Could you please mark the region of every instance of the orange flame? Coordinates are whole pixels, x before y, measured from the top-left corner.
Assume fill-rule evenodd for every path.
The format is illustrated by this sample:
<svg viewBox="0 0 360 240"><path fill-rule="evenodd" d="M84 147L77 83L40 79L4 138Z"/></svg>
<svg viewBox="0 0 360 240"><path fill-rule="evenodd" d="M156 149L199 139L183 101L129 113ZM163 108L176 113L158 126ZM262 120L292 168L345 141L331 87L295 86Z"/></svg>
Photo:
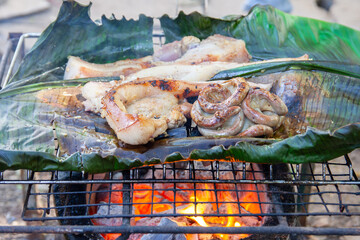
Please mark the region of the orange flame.
<svg viewBox="0 0 360 240"><path fill-rule="evenodd" d="M185 214L191 215L196 213L199 214L204 214L205 210L205 207L201 204L197 204L196 207L196 211L195 208L195 204L189 204L191 205L179 211L180 213ZM200 216L189 216L188 218L195 220L200 226L208 227L209 225L205 222L204 217ZM190 201L194 202L195 198L193 195L190 199Z"/></svg>
<svg viewBox="0 0 360 240"><path fill-rule="evenodd" d="M236 194L231 193L235 191L219 191L216 197L214 189L213 184L198 184L197 187L200 189L206 189L202 191L197 190L196 194L196 198L194 194L190 198L190 202L197 202L195 209L195 204L191 204L185 208L180 210L179 212L186 215L201 215L205 213L215 212L218 210L217 205L213 203L209 204L208 202L213 202L216 200L223 204L219 204L219 208L225 208L226 214L236 214L239 212L234 210L234 204L226 203L236 201ZM216 226L231 227L240 227L243 225L239 222L238 222L234 216L222 217L214 217L192 216L187 216L187 218L191 219L201 226L206 227ZM220 234L215 234L222 239L228 239L230 235ZM247 234L240 234L238 239L244 238L250 236ZM220 189L226 187L230 187L228 186L220 186ZM216 185L218 190L219 186ZM227 190L232 190L228 188ZM198 187L199 185L202 187Z"/></svg>

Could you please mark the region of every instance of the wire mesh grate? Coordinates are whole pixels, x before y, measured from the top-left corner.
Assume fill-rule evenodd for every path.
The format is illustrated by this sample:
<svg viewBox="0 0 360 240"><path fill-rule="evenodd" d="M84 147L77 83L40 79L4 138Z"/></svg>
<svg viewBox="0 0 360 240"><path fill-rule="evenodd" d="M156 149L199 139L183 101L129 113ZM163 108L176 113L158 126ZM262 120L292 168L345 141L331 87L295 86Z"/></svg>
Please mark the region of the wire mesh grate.
<svg viewBox="0 0 360 240"><path fill-rule="evenodd" d="M278 177L282 175L284 181L269 180L269 165L246 164L246 169L242 163L212 162L182 162L173 164L161 165L128 171L94 175L86 175L79 173L69 173L59 172L45 173L39 172L30 174L29 179L24 180L23 183L31 182L24 210L24 220L51 220L69 218L79 219L84 218L107 218L109 215L97 215L96 211L101 208L107 207L106 211L115 218L130 217L157 217L170 216L174 217L187 216L254 216L258 217L271 216L359 215L360 202L346 203L342 197L347 195L359 199L359 184L349 172L337 175L332 175L331 164L315 164L326 172L314 175L314 166L310 165L310 173L301 174L297 177L296 170L297 166L290 166L290 172L279 174L283 169L276 165L271 166ZM182 214L178 208L187 204L196 205L215 205L212 213L188 213ZM274 208L275 205L292 207L298 209L291 212L266 212L262 208ZM27 205L31 198L40 198L47 199L44 207L31 207ZM259 205L258 211L252 213L245 209L243 205L254 203ZM302 187L303 178L311 175L313 179L308 181L308 186L311 190L306 192ZM220 212L222 204L230 204L235 211L232 213ZM26 211L39 211L43 213L40 217L26 218ZM136 209L126 214L117 211L118 206L125 206ZM64 200L64 204L51 205L51 198L60 197ZM72 202L70 198L75 196L85 198L83 202ZM323 180L315 180L323 174L330 179L325 185ZM35 192L34 188L38 185L45 185L42 192ZM84 214L68 214L82 208L85 208ZM345 179L350 179L353 183L349 189L343 190L349 183ZM250 200L244 199L244 194L254 193ZM62 210L62 215L56 216L50 212ZM317 206L317 212L308 211L313 206ZM290 200L284 200L278 196L287 196ZM277 196L274 201L267 196ZM342 165L349 166L345 160ZM217 170L221 170L218 179ZM143 212L137 210L145 207ZM124 201L125 195L127 195L128 200ZM243 180L244 172L247 177Z"/></svg>

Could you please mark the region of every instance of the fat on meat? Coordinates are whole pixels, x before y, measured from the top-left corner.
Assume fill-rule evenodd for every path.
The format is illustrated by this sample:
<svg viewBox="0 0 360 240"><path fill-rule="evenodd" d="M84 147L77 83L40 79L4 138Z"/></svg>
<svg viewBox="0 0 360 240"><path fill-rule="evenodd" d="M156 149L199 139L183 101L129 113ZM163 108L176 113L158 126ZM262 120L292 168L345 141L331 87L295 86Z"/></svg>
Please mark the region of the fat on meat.
<svg viewBox="0 0 360 240"><path fill-rule="evenodd" d="M179 63L196 64L203 62L213 61L230 62L236 62L241 63L250 61L251 57L246 48L246 44L243 40L225 36L217 34L211 36L200 42L200 44L196 47L188 49L185 54L175 61L175 62Z"/></svg>
<svg viewBox="0 0 360 240"><path fill-rule="evenodd" d="M101 64L91 63L81 59L80 57L73 56L69 56L64 75L64 79L75 79L79 78L100 77L121 76L126 76L143 69L148 68L152 66L152 57L148 56L143 58L136 59L120 60L116 62L111 63Z"/></svg>

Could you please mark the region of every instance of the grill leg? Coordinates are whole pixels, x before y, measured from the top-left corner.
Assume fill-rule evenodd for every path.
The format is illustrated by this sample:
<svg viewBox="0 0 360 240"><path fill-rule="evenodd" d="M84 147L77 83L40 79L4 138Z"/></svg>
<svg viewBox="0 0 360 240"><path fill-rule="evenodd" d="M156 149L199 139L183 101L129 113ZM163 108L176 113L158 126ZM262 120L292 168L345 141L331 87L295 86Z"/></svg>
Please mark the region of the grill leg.
<svg viewBox="0 0 360 240"><path fill-rule="evenodd" d="M309 185L299 185L298 189L302 196L298 196L297 202L299 203L303 202L308 203L310 198L311 186ZM316 164L311 163L309 164L303 164L301 165L301 169L300 180L313 180L311 175L310 173L312 168L314 171L315 165ZM298 203L298 207L297 212L305 213L308 212L308 204L304 205ZM306 226L306 216L300 216L299 219L298 217L300 226Z"/></svg>

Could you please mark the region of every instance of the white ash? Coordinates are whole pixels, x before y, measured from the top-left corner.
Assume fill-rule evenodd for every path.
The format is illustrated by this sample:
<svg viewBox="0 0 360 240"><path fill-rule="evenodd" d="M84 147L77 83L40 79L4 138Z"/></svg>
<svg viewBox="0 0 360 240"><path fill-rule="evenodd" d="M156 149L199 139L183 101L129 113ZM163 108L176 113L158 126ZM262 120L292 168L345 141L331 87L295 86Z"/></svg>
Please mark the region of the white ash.
<svg viewBox="0 0 360 240"><path fill-rule="evenodd" d="M146 234L140 238L142 239L140 240L186 240L186 236L183 234ZM157 226L172 227L177 227L179 226L178 223L168 218L162 218Z"/></svg>
<svg viewBox="0 0 360 240"><path fill-rule="evenodd" d="M110 205L110 208L105 202L101 202L101 204L105 204L99 207L96 214L93 216L109 216L111 217L111 215L121 215L123 212L123 207L119 205ZM93 222L98 225L111 226L118 226L122 225L122 218L96 218L97 219L93 219Z"/></svg>

